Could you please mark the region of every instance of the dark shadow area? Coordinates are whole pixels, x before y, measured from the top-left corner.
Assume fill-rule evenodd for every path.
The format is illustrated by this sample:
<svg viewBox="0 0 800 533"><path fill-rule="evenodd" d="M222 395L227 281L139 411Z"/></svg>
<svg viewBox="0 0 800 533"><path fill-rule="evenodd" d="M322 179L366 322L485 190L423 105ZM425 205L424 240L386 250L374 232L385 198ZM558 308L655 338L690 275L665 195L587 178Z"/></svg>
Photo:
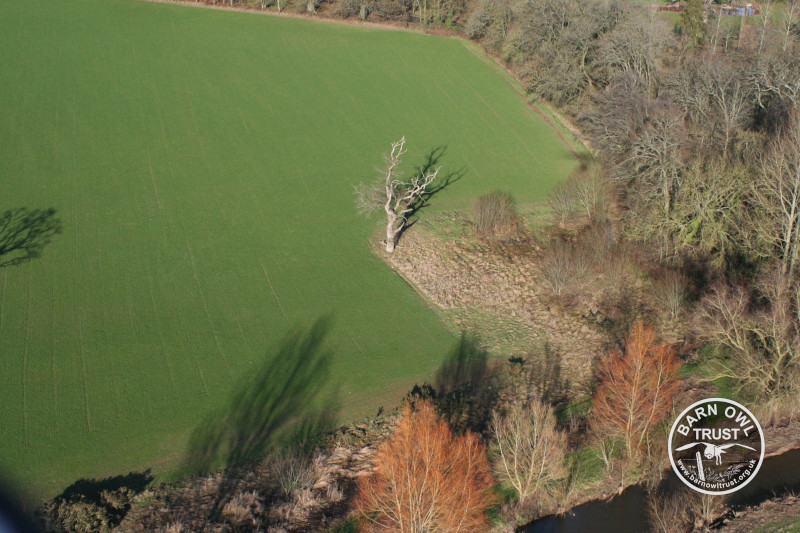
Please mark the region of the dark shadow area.
<svg viewBox="0 0 800 533"><path fill-rule="evenodd" d="M26 510L26 506L19 496L5 480L0 481L0 532L5 533L34 533L42 531L41 527L36 526Z"/></svg>
<svg viewBox="0 0 800 533"><path fill-rule="evenodd" d="M535 401L542 401L555 406L563 405L569 397L570 384L562 375L561 354L546 342L541 346L530 352L521 371L525 376L527 385L526 389L529 393L528 402Z"/></svg>
<svg viewBox="0 0 800 533"><path fill-rule="evenodd" d="M766 458L763 463L761 469L747 486L729 496L729 502L735 506L757 505L771 498L794 495L800 492L800 449L796 448L779 455Z"/></svg>
<svg viewBox="0 0 800 533"><path fill-rule="evenodd" d="M413 402L417 399L429 399L433 401L441 417L449 423L454 432L462 433L468 430L482 434L488 430L491 420L492 411L497 400L497 388L494 383L494 379L497 374L497 369L490 365L487 352L480 347L479 340L462 333L460 340L436 373L432 384L415 385L405 399Z"/></svg>
<svg viewBox="0 0 800 533"><path fill-rule="evenodd" d="M74 500L82 497L94 501L99 501L102 492L107 491L116 491L125 488L138 494L144 490L152 481L154 477L149 469L142 472L131 472L126 475L121 475L110 477L103 479L81 479L75 482L64 490L57 498L68 500Z"/></svg>
<svg viewBox="0 0 800 533"><path fill-rule="evenodd" d="M44 504L37 514L43 529L49 531L88 531L109 529L120 523L130 509L134 497L144 491L154 478L149 469L142 472L137 472L100 479L80 479L65 489L60 495Z"/></svg>
<svg viewBox="0 0 800 533"><path fill-rule="evenodd" d="M461 168L444 174L437 177L437 178L415 204L408 216L409 218L425 207L429 205L429 201L443 190L463 178L466 174L466 167ZM447 152L447 146L441 145L431 149L426 155L425 159L421 165L415 166L415 173L419 175L432 171L439 166L442 158L444 158Z"/></svg>
<svg viewBox="0 0 800 533"><path fill-rule="evenodd" d="M424 208L430 205L430 200L436 195L446 188L463 178L466 174L466 167L459 168L461 169L437 176L437 178L421 196L417 200L411 207L411 211L407 214L406 218L408 222L401 230L397 236L398 243L402 237L403 233L415 223L417 219L411 220L411 218ZM421 164L414 167L414 171L415 175L421 175L433 170L439 165L440 161L446 154L448 146L440 145L429 150Z"/></svg>
<svg viewBox="0 0 800 533"><path fill-rule="evenodd" d="M43 249L50 241L53 236L62 232L61 220L55 217L55 208L40 209L17 208L6 211L0 215L0 267L16 265L40 256Z"/></svg>
<svg viewBox="0 0 800 533"><path fill-rule="evenodd" d="M263 456L273 448L285 444L311 443L311 439L332 425L339 408L334 397L323 397L324 385L329 381L332 352L322 350L323 342L330 328L328 319L319 319L305 334L291 334L283 341L274 354L266 359L262 366L242 379L236 387L226 408L207 417L192 433L184 461L185 474L203 474L214 468L240 464Z"/></svg>
<svg viewBox="0 0 800 533"><path fill-rule="evenodd" d="M254 462L277 450L289 447L297 454L310 454L324 432L334 426L338 412L338 394L326 387L330 377L330 365L333 354L322 347L330 328L329 319L319 319L306 332L289 334L260 367L251 372L236 385L226 407L206 417L191 434L182 469L184 475L204 474L215 468L231 469L237 465ZM226 475L218 491L218 496L212 514L217 513L224 498L236 489L237 475Z"/></svg>

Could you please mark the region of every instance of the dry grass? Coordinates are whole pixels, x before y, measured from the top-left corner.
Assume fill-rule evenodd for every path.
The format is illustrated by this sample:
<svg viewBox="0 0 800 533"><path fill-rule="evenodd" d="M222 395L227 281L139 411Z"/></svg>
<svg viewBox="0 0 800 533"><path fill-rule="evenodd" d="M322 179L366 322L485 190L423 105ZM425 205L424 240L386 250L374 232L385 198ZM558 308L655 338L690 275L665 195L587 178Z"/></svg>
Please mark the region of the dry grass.
<svg viewBox="0 0 800 533"><path fill-rule="evenodd" d="M286 499L291 498L294 493L299 490L310 489L318 480L318 464L321 460L319 456L311 457L298 451L289 449L275 454L271 457L270 469L281 493Z"/></svg>
<svg viewBox="0 0 800 533"><path fill-rule="evenodd" d="M230 523L236 526L255 525L260 522L260 517L263 513L264 509L261 503L259 494L255 491L251 491L237 494L228 502L224 506L222 512L222 516Z"/></svg>

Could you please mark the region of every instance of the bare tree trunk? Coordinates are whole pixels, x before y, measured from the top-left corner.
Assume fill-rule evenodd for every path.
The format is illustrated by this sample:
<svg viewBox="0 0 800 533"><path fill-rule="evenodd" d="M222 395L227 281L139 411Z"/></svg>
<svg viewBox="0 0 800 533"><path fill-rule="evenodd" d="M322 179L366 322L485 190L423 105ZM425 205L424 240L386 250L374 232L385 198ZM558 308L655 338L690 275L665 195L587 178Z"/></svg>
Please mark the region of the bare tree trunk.
<svg viewBox="0 0 800 533"><path fill-rule="evenodd" d="M758 55L761 55L766 36L767 30L770 20L772 9L772 0L768 0L762 4L761 19L761 31L758 50Z"/></svg>
<svg viewBox="0 0 800 533"><path fill-rule="evenodd" d="M784 21L785 27L785 32L783 46L782 48L785 53L791 39L791 33L794 21L799 4L800 6L800 1L796 0L791 0L789 9L787 13Z"/></svg>
<svg viewBox="0 0 800 533"><path fill-rule="evenodd" d="M391 253L395 250L396 240L395 222L398 217L391 209L386 209L387 216L386 239L386 247L385 249L387 253Z"/></svg>

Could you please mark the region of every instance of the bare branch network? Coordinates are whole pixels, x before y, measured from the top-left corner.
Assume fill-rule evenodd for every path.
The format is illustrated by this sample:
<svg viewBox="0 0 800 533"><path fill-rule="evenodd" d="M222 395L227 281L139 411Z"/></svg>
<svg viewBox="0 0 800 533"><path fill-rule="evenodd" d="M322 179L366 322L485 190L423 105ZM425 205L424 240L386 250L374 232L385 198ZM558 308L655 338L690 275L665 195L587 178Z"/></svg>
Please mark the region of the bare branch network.
<svg viewBox="0 0 800 533"><path fill-rule="evenodd" d="M397 169L406 150L405 146L406 140L404 136L398 141L392 143L390 153L385 156L386 168L379 170L381 177L371 184L360 183L354 187L357 207L360 213L367 214L384 209L387 218L386 235L386 251L390 253L394 251L398 238L408 223L408 216L418 209L424 201L425 194L431 184L437 177L441 167L438 167L432 171L422 171L408 181L404 181L399 178L403 175Z"/></svg>

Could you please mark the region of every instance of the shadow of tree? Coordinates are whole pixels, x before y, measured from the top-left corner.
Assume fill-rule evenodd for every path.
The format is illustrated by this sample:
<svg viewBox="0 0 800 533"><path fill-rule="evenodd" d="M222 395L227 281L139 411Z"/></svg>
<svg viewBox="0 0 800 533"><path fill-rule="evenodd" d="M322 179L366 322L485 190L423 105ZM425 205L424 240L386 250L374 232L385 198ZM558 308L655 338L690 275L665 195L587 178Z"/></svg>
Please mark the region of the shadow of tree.
<svg viewBox="0 0 800 533"><path fill-rule="evenodd" d="M73 531L109 530L119 524L131 508L133 498L142 492L153 481L154 477L149 469L142 472L131 472L126 475L120 475L99 479L80 479L65 489L59 496L45 503L38 512L39 521L45 531Z"/></svg>
<svg viewBox="0 0 800 533"><path fill-rule="evenodd" d="M438 177L418 199L411 206L411 211L406 215L407 223L397 235L398 243L405 231L415 224L417 219L412 220L410 219L422 209L429 206L432 198L446 188L463 178L466 174L466 168L463 167L457 170L449 172ZM428 172L433 170L438 166L441 159L446 155L447 149L446 145L441 145L432 148L426 153L423 163L414 167L414 173L417 175L423 175Z"/></svg>
<svg viewBox="0 0 800 533"><path fill-rule="evenodd" d="M53 236L62 232L61 220L55 217L55 208L40 209L17 208L6 211L0 215L0 267L15 265L40 256L43 248L48 244Z"/></svg>
<svg viewBox="0 0 800 533"><path fill-rule="evenodd" d="M226 408L208 416L192 433L184 460L184 473L189 474L203 474L216 467L227 467L260 458L276 447L287 444L311 446L313 438L332 426L338 412L338 395L335 391L326 394L324 386L329 381L332 352L323 350L322 344L330 328L329 319L318 319L305 334L291 334L286 337L272 356L268 358L259 369L242 379L236 387Z"/></svg>
<svg viewBox="0 0 800 533"><path fill-rule="evenodd" d="M462 433L468 430L478 433L485 433L488 429L491 419L491 415L497 401L497 389L494 378L497 374L497 368L489 364L488 353L480 347L480 340L462 333L458 343L450 353L436 373L432 384L416 385L406 398L413 402L417 398L433 400L441 417L448 422L455 432Z"/></svg>
<svg viewBox="0 0 800 533"><path fill-rule="evenodd" d="M463 178L466 174L466 168L463 167L457 170L451 171L438 177L412 207L412 211L408 215L409 218L425 207L430 205L429 201L443 190ZM447 146L441 145L429 150L424 159L421 165L415 166L415 174L422 175L435 169L447 153Z"/></svg>
<svg viewBox="0 0 800 533"><path fill-rule="evenodd" d="M282 448L292 447L293 453L310 454L324 432L334 427L339 410L338 391L326 387L330 377L330 365L333 353L322 348L330 327L330 320L323 318L316 321L306 332L289 334L257 370L243 378L235 388L226 407L207 416L191 435L182 468L183 475L200 475L221 467L230 475L223 476L211 514L217 514L225 498L234 492L239 482L234 467L256 461Z"/></svg>
<svg viewBox="0 0 800 533"><path fill-rule="evenodd" d="M42 531L41 527L37 526L33 516L30 502L14 487L5 479L0 479L0 530L4 533L34 533Z"/></svg>
<svg viewBox="0 0 800 533"><path fill-rule="evenodd" d="M562 377L562 357L559 351L547 342L528 353L527 374L527 384L526 388L529 393L525 400L529 402L538 400L555 405L563 404L568 398L569 382Z"/></svg>
<svg viewBox="0 0 800 533"><path fill-rule="evenodd" d="M80 479L69 486L57 497L66 500L73 500L82 497L95 502L99 502L102 491L116 491L125 488L137 494L142 492L154 479L150 469L140 472L131 472L126 475L120 475L109 477L102 479Z"/></svg>

